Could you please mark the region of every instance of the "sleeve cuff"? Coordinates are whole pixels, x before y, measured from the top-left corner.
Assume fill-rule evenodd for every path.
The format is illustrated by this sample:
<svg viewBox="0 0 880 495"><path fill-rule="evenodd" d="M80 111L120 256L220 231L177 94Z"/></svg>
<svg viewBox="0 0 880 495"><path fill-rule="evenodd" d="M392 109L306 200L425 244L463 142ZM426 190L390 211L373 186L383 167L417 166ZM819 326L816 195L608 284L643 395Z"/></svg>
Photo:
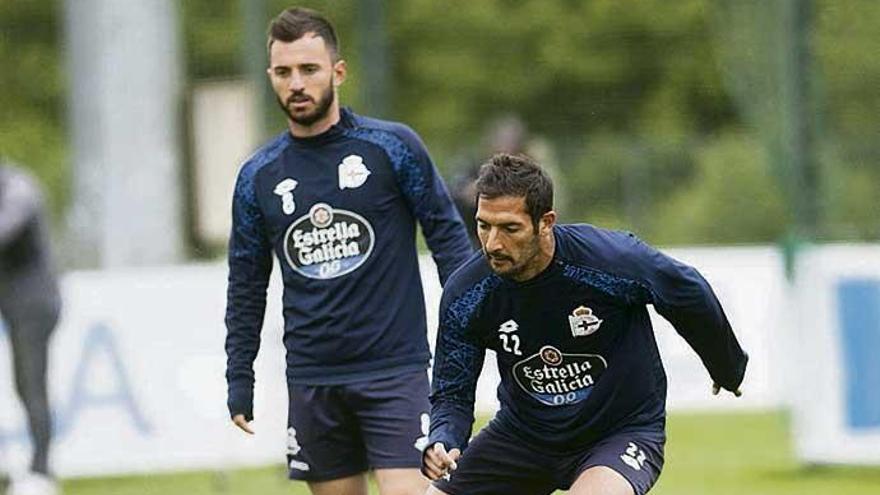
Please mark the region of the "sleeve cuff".
<svg viewBox="0 0 880 495"><path fill-rule="evenodd" d="M738 389L744 380L747 364L749 360L749 357L747 353L743 352L743 356L739 363L737 363L737 367L733 374L729 377L729 381L721 382L717 382L726 390L732 392Z"/></svg>
<svg viewBox="0 0 880 495"><path fill-rule="evenodd" d="M230 387L229 391L227 404L231 418L239 414L243 414L248 422L253 420L253 391L252 387Z"/></svg>

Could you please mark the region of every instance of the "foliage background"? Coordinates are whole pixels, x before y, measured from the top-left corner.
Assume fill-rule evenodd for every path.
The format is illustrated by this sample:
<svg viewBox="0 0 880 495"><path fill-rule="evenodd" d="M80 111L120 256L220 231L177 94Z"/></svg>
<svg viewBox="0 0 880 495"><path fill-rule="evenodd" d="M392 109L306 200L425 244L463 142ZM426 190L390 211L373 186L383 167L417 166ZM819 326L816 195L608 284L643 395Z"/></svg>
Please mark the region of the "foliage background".
<svg viewBox="0 0 880 495"><path fill-rule="evenodd" d="M390 104L380 116L404 121L420 132L445 176L452 177L469 156L480 155L485 126L496 116L514 113L522 117L561 173L566 202L559 206L564 221L583 221L634 230L650 242L662 244L729 244L778 242L786 234L793 215L766 134L779 124L775 71L780 56L775 36L779 25L769 6L788 0L477 0L386 0ZM810 45L815 59L811 74L817 130L816 152L821 169L819 240L880 240L880 11L877 0L815 0ZM62 0L1 0L0 5L0 155L30 167L46 183L58 226L69 202L69 130ZM786 447L784 420L772 415L670 417L669 464L656 493L844 494L880 492L877 470L801 470ZM245 77L246 59L266 55L244 51L243 0L179 0L178 7L186 88L207 80ZM295 493L274 468L256 472L212 473L113 480L76 480L65 482L68 493L252 493L257 486L265 493ZM352 73L343 90L343 100L357 110L365 106L362 78L365 68L358 0L305 0L299 3L325 11L336 23ZM283 127L281 116L270 107L266 117L267 134ZM265 22L289 3L278 0L263 0L266 4Z"/></svg>
<svg viewBox="0 0 880 495"><path fill-rule="evenodd" d="M558 205L564 221L583 221L634 230L649 241L662 244L774 243L784 236L792 216L765 134L777 123L773 73L776 21L767 3L756 0L613 1L609 0L471 1L385 0L390 105L380 116L405 121L421 133L446 177L454 176L467 156L484 156L482 137L488 121L502 114L521 115L563 176L565 204ZM815 58L811 74L817 123L816 152L820 163L819 218L819 240L877 240L880 236L880 144L880 56L880 3L872 0L815 0L810 45ZM61 0L0 1L0 154L31 167L48 184L56 216L61 217L68 199L68 159L64 38ZM183 0L179 4L187 87L208 79L244 77L246 58L265 54L244 54L243 2L239 0ZM357 110L364 105L361 78L364 68L357 0L301 1L328 14L336 23L352 75L344 87L343 100ZM267 133L283 126L281 116L268 106ZM289 3L266 0L265 21Z"/></svg>

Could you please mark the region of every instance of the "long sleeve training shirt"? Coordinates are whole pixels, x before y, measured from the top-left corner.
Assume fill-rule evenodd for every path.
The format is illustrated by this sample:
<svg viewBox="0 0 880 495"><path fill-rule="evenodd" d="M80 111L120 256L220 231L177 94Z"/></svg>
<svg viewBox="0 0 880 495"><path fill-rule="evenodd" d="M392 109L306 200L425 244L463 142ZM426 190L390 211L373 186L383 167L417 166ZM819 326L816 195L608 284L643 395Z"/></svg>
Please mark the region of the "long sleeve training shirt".
<svg viewBox="0 0 880 495"><path fill-rule="evenodd" d="M665 421L666 379L646 306L651 303L697 353L714 381L729 390L736 390L743 377L747 360L711 287L697 271L644 244L631 234L606 230L587 225L561 225L554 228L555 254L548 268L531 280L519 283L494 275L482 255L475 255L449 279L441 301L439 336L434 361L430 445L440 441L448 448L465 448L471 434L475 386L487 348L496 351L501 380L497 391L500 405L494 424L521 439L559 451L578 450L607 435L632 428L663 432Z"/></svg>
<svg viewBox="0 0 880 495"><path fill-rule="evenodd" d="M268 283L274 256L279 260L283 282L284 343L287 351L287 376L290 383L317 385L339 384L391 376L413 369L425 369L429 360L423 295L416 251L416 223L420 225L437 266L441 283L472 253L463 224L452 203L445 186L418 136L405 125L363 117L343 108L340 122L321 135L298 139L286 131L264 146L240 168L233 200L233 224L229 247L229 270L226 321L228 333L226 342L230 413L252 416L253 363L259 349Z"/></svg>

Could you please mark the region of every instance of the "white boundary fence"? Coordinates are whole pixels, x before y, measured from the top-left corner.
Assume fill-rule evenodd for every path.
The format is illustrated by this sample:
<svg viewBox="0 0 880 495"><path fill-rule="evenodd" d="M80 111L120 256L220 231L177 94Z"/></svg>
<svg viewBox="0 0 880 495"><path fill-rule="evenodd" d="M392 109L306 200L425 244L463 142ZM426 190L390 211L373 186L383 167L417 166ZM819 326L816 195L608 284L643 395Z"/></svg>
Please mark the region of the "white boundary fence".
<svg viewBox="0 0 880 495"><path fill-rule="evenodd" d="M51 389L58 428L53 460L60 476L79 476L192 469L209 469L282 462L285 449L286 395L280 312L280 289L277 279L271 285L261 352L256 365L256 437L245 436L230 426L225 404L224 314L226 267L221 264L71 273L63 279L65 310L52 347ZM654 315L656 334L669 379L669 406L671 410L754 410L777 408L815 393L833 393L840 384L828 382L806 394L789 394L788 380L783 368L802 369L801 354L811 364L820 356L808 356L807 339L820 347L820 340L804 331L834 333L835 324L810 319L811 312L793 310L778 251L772 247L673 249L670 254L696 266L714 286L741 341L752 357L742 399L710 396L710 381L696 356L666 322ZM28 451L23 419L11 386L8 341L0 335L0 463L23 469ZM811 460L862 462L880 459L875 448L856 449L847 459L828 457L827 451L843 449L858 437L841 437L841 429L824 430L818 442L805 440L821 419L805 412L800 417L799 451ZM494 410L497 375L493 356L489 356L478 390L478 409L488 414ZM430 257L422 257L432 344L440 291ZM813 289L800 291L802 302L834 312L829 301L809 299L822 293L814 288L828 283L829 273L807 281ZM859 435L872 431L871 401L859 417ZM794 350L787 341L794 334L803 345ZM809 320L793 332L794 316ZM839 368L839 362L825 361L820 369ZM850 256L843 247L827 256ZM880 260L877 247L864 253ZM880 281L880 268L872 268L875 277ZM828 443L832 436L846 443ZM828 400L822 406L831 407L838 403Z"/></svg>

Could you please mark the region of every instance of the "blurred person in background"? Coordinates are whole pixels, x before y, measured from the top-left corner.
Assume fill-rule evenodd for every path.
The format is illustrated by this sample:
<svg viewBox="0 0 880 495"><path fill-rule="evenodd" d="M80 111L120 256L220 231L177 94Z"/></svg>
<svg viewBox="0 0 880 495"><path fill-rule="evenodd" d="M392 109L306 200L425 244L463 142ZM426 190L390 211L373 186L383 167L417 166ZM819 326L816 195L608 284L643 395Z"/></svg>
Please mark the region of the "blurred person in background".
<svg viewBox="0 0 880 495"><path fill-rule="evenodd" d="M483 253L475 253L449 280L442 295L438 339L435 351L430 436L425 450L423 471L435 482L427 494L474 495L484 494L539 495L562 489L578 495L643 495L655 484L664 463L666 380L646 306L651 303L699 355L713 381L713 394L723 388L738 395L748 359L737 340L719 302L706 280L694 269L663 254L626 232L612 231L585 224L556 224L551 178L528 157L499 154L482 167L475 187L478 196L477 223ZM469 442L473 423L475 388L487 348L495 351L502 380L497 393L501 407L495 418Z"/></svg>
<svg viewBox="0 0 880 495"><path fill-rule="evenodd" d="M458 171L452 178L450 187L452 196L458 211L466 225L469 237L474 248L479 250L480 242L477 234L475 217L477 198L475 186L480 167L488 158L497 153L516 155L523 154L541 162L552 178L556 178L558 174L550 156L551 152L543 142L530 136L526 125L520 117L510 114L493 119L488 125L481 146L481 151L463 160L462 164L456 167ZM556 204L562 204L564 200L557 189Z"/></svg>
<svg viewBox="0 0 880 495"><path fill-rule="evenodd" d="M59 493L59 489L49 470L49 452L52 430L47 384L48 351L50 339L59 317L61 301L55 270L50 254L47 220L40 188L32 176L21 169L0 161L0 312L11 342L15 387L24 407L33 447L33 454L29 473L13 480L8 493L12 495L49 495Z"/></svg>
<svg viewBox="0 0 880 495"><path fill-rule="evenodd" d="M373 469L381 495L423 494L428 482L419 472L429 421L427 365L430 357L426 334L425 307L416 251L416 223L420 224L439 271L441 284L472 253L464 227L446 188L419 137L406 125L363 117L340 105L338 88L345 80L346 68L333 27L322 15L308 9L288 8L269 24L269 78L289 128L260 149L241 166L234 193L227 302L228 408L235 425L252 434L254 372L274 251L281 267L289 397L288 462L290 479L305 480L315 495L367 495L367 471Z"/></svg>

